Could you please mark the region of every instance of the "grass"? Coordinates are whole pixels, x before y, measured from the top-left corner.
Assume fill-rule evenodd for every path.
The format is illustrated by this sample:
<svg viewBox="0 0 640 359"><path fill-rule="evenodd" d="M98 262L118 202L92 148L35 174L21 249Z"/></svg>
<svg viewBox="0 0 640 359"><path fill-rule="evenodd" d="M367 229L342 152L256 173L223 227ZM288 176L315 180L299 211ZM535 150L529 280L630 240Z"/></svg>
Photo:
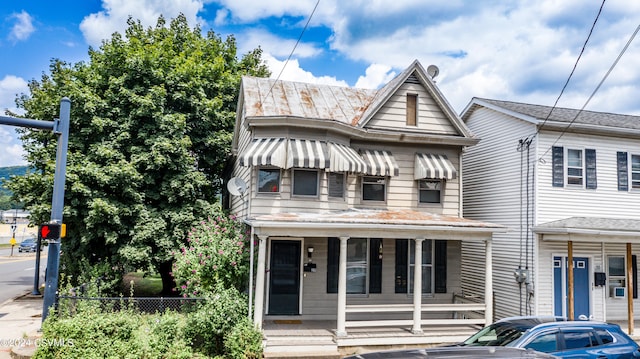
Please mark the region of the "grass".
<svg viewBox="0 0 640 359"><path fill-rule="evenodd" d="M151 296L149 297L158 296L162 291L162 281L160 275L146 275L141 272L129 272L123 278L122 289L122 293L129 296L131 289L131 283L133 280L133 295L141 297Z"/></svg>

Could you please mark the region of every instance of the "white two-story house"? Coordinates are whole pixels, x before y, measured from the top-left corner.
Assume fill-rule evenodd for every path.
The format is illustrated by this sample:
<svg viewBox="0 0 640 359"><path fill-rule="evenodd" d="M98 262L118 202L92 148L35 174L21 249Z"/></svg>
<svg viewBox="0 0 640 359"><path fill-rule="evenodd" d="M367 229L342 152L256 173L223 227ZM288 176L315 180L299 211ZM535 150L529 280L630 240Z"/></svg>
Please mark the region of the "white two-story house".
<svg viewBox="0 0 640 359"><path fill-rule="evenodd" d="M484 324L492 320L492 301L491 240L494 232L506 230L503 226L463 218L461 189L463 148L477 144L477 140L447 102L421 64L417 60L380 90L370 90L246 77L242 78L233 144L230 210L249 225L257 246L255 281L252 288L253 316L256 325L264 327L274 323L297 324L299 329L314 321L326 323L339 346L364 327L397 328L410 335L408 342L429 341L424 329L444 324L464 326ZM466 268L461 265L461 249L464 242L477 242L485 259L479 267ZM478 290L463 297L460 283L463 272L476 274ZM376 344L385 344L384 339L376 338Z"/></svg>
<svg viewBox="0 0 640 359"><path fill-rule="evenodd" d="M474 98L461 115L468 127L481 139L478 145L468 148L463 157L465 166L464 187L464 217L504 224L510 231L494 235L494 284L496 317L515 315L560 315L575 318L594 318L598 320L628 320L633 332L633 313L638 311L637 272L637 257L640 247L640 117L494 100ZM473 244L464 242L462 266L483 260ZM472 278L463 278L462 289L473 290L477 285Z"/></svg>

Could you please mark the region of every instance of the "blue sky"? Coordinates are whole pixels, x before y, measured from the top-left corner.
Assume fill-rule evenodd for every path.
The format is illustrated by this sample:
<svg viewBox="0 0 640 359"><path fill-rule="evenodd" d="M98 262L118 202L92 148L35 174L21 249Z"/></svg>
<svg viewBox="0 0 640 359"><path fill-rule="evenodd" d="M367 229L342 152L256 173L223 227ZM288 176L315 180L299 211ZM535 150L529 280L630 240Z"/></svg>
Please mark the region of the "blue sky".
<svg viewBox="0 0 640 359"><path fill-rule="evenodd" d="M291 60L282 72L281 79L376 89L417 59L425 66L435 63L440 69L437 85L456 111L461 112L473 96L548 105L553 105L576 60L601 4L598 0L482 0L103 0L32 0L28 1L0 1L0 110L20 111L14 107L16 94L28 93L27 83L47 73L51 59L56 58L72 63L86 60L89 46L96 48L115 31L122 32L130 15L149 27L155 24L159 14L171 19L182 12L193 26L198 25L206 31L211 30L224 37L234 34L241 54L260 45L264 51L264 57L274 76L278 75L316 4L317 8ZM640 22L640 1L608 0L575 73L559 104L564 107L581 108L616 58ZM588 110L640 115L640 65L640 39L636 39L588 106ZM21 145L12 127L0 125L0 166L25 164Z"/></svg>

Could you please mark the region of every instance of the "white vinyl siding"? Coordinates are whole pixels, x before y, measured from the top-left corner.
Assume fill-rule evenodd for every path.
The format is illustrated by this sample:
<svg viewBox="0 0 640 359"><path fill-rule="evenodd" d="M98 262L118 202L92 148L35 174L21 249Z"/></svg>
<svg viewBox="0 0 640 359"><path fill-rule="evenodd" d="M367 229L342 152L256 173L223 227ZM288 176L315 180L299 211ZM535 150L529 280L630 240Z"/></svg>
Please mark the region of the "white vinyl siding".
<svg viewBox="0 0 640 359"><path fill-rule="evenodd" d="M526 314L526 305L530 304L533 315L553 315L553 256L567 256L567 238L540 241L537 235L525 232L520 234L520 213L524 223L531 227L570 217L602 217L635 219L640 217L640 191L618 191L617 152L640 153L640 143L637 139L608 136L579 134L568 132L559 137L560 132L541 130L532 142L529 160L531 164L529 222L525 222L527 210L523 204L526 199L519 190L526 185L520 171L526 171L526 163L521 165L521 157L526 160L525 152L517 152L518 141L536 132L536 128L527 122L480 106L469 116L466 123L481 140L478 145L468 148L464 155L464 217L506 225L510 232L493 234L493 278L495 298L495 318ZM626 320L626 301L608 297L608 287L593 286L593 272L606 272L606 256L611 255L625 255L624 239L618 244L602 244L602 237L585 238L572 234L574 257L586 257L590 259L591 313L596 320ZM581 186L552 187L552 146L560 146L566 149L582 150L583 169L585 164L584 149L592 149L596 152L597 188L586 189L584 172ZM462 260L462 283L464 292L481 293L483 283L476 281L477 273L470 269L484 266L484 253L481 245L463 241ZM531 302L527 303L526 287L518 285L513 276L522 256L529 258L534 294ZM635 299L633 308L640 308L640 301ZM634 245L634 254L639 255L637 245ZM526 242L528 236L533 241Z"/></svg>
<svg viewBox="0 0 640 359"><path fill-rule="evenodd" d="M495 318L521 314L519 308L524 308L526 303L526 293L520 289L512 274L520 263L525 267L527 256L525 243L521 243L520 229L521 199L520 195L521 177L521 157L527 153L517 152L517 145L523 134L535 133L535 127L530 123L513 119L489 109L479 108L467 122L472 132L482 139L478 144L467 149L463 157L463 178L464 200L463 217L471 219L481 220L508 226L508 233L494 233L493 238L493 280L495 309L494 314ZM484 296L484 281L478 280L478 268L483 268L485 261L484 243L462 242L462 290L466 293ZM530 266L533 261L533 247L530 243L528 256ZM530 160L535 162L535 151L531 150Z"/></svg>
<svg viewBox="0 0 640 359"><path fill-rule="evenodd" d="M423 130L429 133L448 135L456 135L458 132L429 93L420 84L404 83L398 90L389 100L372 118L365 127L369 128L404 129L406 128ZM407 94L417 94L417 114L416 125L407 126Z"/></svg>

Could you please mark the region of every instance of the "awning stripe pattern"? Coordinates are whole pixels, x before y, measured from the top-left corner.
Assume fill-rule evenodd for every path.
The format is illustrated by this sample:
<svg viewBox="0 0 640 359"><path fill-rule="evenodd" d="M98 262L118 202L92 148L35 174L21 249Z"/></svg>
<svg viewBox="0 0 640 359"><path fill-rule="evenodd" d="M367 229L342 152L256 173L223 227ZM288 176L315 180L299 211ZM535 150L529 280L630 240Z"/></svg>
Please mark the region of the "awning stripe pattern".
<svg viewBox="0 0 640 359"><path fill-rule="evenodd" d="M281 168L285 168L286 162L286 143L284 138L262 138L260 139L254 139L248 147L239 157L239 162L241 166L249 167L250 166L269 166L269 165Z"/></svg>
<svg viewBox="0 0 640 359"><path fill-rule="evenodd" d="M425 153L417 153L415 158L414 179L421 179L429 178L434 179L445 179L449 180L457 178L457 172L453 164L448 159L446 155L431 154Z"/></svg>
<svg viewBox="0 0 640 359"><path fill-rule="evenodd" d="M329 170L332 172L366 173L367 164L357 152L352 148L341 144L333 143L329 143L329 149L330 163Z"/></svg>
<svg viewBox="0 0 640 359"><path fill-rule="evenodd" d="M364 174L379 176L399 176L399 167L391 152L383 150L361 150L360 154L367 165L367 168Z"/></svg>
<svg viewBox="0 0 640 359"><path fill-rule="evenodd" d="M329 156L327 143L323 141L296 139L290 139L288 145L287 168L313 168L322 169L329 168Z"/></svg>

